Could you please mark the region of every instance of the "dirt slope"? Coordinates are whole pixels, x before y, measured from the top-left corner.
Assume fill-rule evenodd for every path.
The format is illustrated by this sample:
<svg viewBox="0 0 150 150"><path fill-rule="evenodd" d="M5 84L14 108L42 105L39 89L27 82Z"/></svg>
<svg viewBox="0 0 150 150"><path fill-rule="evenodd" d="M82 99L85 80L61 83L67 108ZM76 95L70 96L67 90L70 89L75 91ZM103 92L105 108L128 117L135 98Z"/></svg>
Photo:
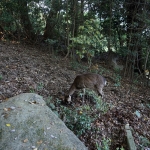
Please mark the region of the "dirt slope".
<svg viewBox="0 0 150 150"><path fill-rule="evenodd" d="M12 97L21 93L30 92L34 92L42 96L46 99L51 96L61 99L63 98L64 94L69 87L73 80L76 75L85 71L82 69L76 70L72 68L71 61L68 59L62 61L62 57L53 55L48 51L40 50L34 47L29 46L25 46L18 44L2 43L1 41L0 46L0 102L4 101L11 97ZM123 130L126 123L130 124L134 130L134 136L136 144L140 143L139 142L138 136L141 135L150 139L150 109L147 105L150 101L150 89L140 86L136 86L131 89L129 83L126 79L119 81L122 86L114 87L114 85L117 80L117 78L112 70L108 70L103 72L106 77L112 77L107 79L109 84L104 88L105 96L105 100L109 103L113 105L113 108L104 115L100 117L95 125L98 125L100 129L103 129L101 134L111 137L113 137L115 141L111 149L114 149L124 143L125 139L124 138L125 136ZM84 139L82 136L81 138L90 149L92 149L92 137L94 133L88 132L84 135ZM136 113L137 111L141 113L141 117L137 117ZM116 79L114 82L110 79Z"/></svg>

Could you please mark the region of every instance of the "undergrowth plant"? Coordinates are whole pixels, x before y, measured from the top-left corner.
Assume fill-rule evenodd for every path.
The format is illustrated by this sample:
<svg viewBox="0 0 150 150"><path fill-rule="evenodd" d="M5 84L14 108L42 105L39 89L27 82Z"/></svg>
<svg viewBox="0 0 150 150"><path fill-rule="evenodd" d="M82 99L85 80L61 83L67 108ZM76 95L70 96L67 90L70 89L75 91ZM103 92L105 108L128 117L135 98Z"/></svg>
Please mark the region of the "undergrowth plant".
<svg viewBox="0 0 150 150"><path fill-rule="evenodd" d="M93 102L95 102L95 106L97 111L101 111L102 113L106 113L107 112L109 108L109 104L103 101L101 97L96 94L93 90L86 89L86 95L88 95L88 97L92 97Z"/></svg>
<svg viewBox="0 0 150 150"><path fill-rule="evenodd" d="M38 92L39 91L43 89L44 85L43 83L39 83L37 87Z"/></svg>
<svg viewBox="0 0 150 150"><path fill-rule="evenodd" d="M60 104L60 100L58 99L53 100L53 97L49 97L46 101L47 105L55 112L57 112L58 116L64 121L67 127L71 130L78 136L82 135L83 134L87 131L92 129L92 123L98 118L98 114L101 113L106 113L109 107L109 105L102 100L94 91L90 90L87 89L85 93L85 98L86 102L82 105L77 107L75 105L71 106L65 106ZM107 147L107 140L103 140L104 146L105 147ZM82 98L82 94L78 93L80 94L77 96ZM91 99L92 102L88 101Z"/></svg>
<svg viewBox="0 0 150 150"><path fill-rule="evenodd" d="M117 73L116 72L115 79L115 86L118 86L116 87L121 86L121 76Z"/></svg>
<svg viewBox="0 0 150 150"><path fill-rule="evenodd" d="M79 107L75 107L73 108L67 107L60 105L60 108L61 110L59 114L60 118L63 116L63 119L68 128L75 132L75 134L79 136L87 131L91 129L91 125L97 118L98 117L96 112L106 113L109 107L110 106L106 103L102 101L102 100L94 91L90 90L86 90L85 95L87 101L89 100L87 99L92 99L95 104L94 106L93 103L91 107L90 103L87 103ZM79 98L80 96L82 97L83 95L79 93Z"/></svg>
<svg viewBox="0 0 150 150"><path fill-rule="evenodd" d="M30 93L35 93L35 91L31 86L30 89Z"/></svg>
<svg viewBox="0 0 150 150"><path fill-rule="evenodd" d="M79 136L84 133L87 131L85 130L90 130L91 128L91 124L94 120L94 118L92 118L89 114L88 116L88 111L83 112L81 109L82 108L79 108L71 109L67 107L61 106L61 110L62 110L59 115L61 116L59 117L64 116L65 116L63 120L65 121L65 123L70 130L74 131L75 134Z"/></svg>
<svg viewBox="0 0 150 150"><path fill-rule="evenodd" d="M71 66L74 70L81 69L84 71L85 71L89 68L88 67L83 65L76 61L72 61L71 64Z"/></svg>
<svg viewBox="0 0 150 150"><path fill-rule="evenodd" d="M109 150L109 148L111 144L111 139L107 138L103 138L101 142L101 144L97 143L96 142L96 146L97 150Z"/></svg>
<svg viewBox="0 0 150 150"><path fill-rule="evenodd" d="M2 75L0 75L0 80L2 80Z"/></svg>
<svg viewBox="0 0 150 150"><path fill-rule="evenodd" d="M104 137L99 144L97 141L96 146L96 150L110 150L111 140L110 138L106 138ZM122 147L120 148L116 148L116 150L126 150Z"/></svg>
<svg viewBox="0 0 150 150"><path fill-rule="evenodd" d="M77 61L72 61L71 63L71 67L74 69L78 69L80 65Z"/></svg>
<svg viewBox="0 0 150 150"><path fill-rule="evenodd" d="M138 147L140 148L138 149L145 150L149 150L150 146L150 140L145 137L141 136L139 136L139 138L140 142Z"/></svg>

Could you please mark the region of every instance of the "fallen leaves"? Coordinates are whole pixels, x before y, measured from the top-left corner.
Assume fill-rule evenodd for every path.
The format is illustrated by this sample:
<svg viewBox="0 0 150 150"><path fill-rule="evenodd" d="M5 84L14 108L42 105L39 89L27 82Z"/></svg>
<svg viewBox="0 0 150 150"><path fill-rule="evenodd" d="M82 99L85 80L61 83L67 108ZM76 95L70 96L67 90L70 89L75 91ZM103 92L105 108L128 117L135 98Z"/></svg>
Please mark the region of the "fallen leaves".
<svg viewBox="0 0 150 150"><path fill-rule="evenodd" d="M4 108L4 111L10 111L16 109L14 108L16 107L12 106L8 108Z"/></svg>
<svg viewBox="0 0 150 150"><path fill-rule="evenodd" d="M77 75L75 74L81 72L82 74L83 70L74 71L70 66L70 60L60 61L62 60L57 61L46 52L41 51L30 47L25 48L20 45L16 47L14 45L12 46L5 47L5 45L1 44L2 48L0 52L0 67L1 65L0 74L2 77L0 81L0 102L8 100L8 98L24 92L33 92L37 93L47 99L51 96L55 99L56 98L61 100L72 82L73 78ZM98 118L93 122L92 127L93 130L88 131L80 137L85 143L88 146L89 150L92 150L96 140L100 141L103 136L112 138L113 143L110 149L115 149L119 145L126 145L124 130L123 131L124 124L129 123L134 131L133 135L136 141L139 141L137 134L146 136L150 139L150 106L145 107L146 103L149 103L150 99L150 89L139 86L135 86L133 90L131 90L131 86L127 79L124 79L121 84L123 86L111 88L115 83L109 79L108 80L109 83L105 89L104 87L104 92L106 96L105 101L113 106L105 115L100 114ZM4 113L0 114L6 119L8 118L11 111L18 109L13 106L8 108L4 108ZM79 97L75 97L76 101L76 107L80 106L81 104ZM98 70L101 65L97 64L91 69ZM109 74L105 74L112 77L114 73L110 70L107 70ZM33 101L28 102L33 105L38 104L34 99ZM42 144L43 141L39 140L36 144ZM58 137L53 135L49 136L54 139ZM37 146L32 146L32 149L37 150ZM5 125L8 127L13 127L8 123ZM83 111L80 111L78 113L82 115ZM50 127L47 127L47 131L51 129ZM96 126L99 130L95 131ZM15 130L13 129L10 131L15 132ZM24 139L26 144L27 140L28 139Z"/></svg>
<svg viewBox="0 0 150 150"><path fill-rule="evenodd" d="M40 144L39 145L43 143L43 141L41 140L36 142L38 143L36 144Z"/></svg>
<svg viewBox="0 0 150 150"><path fill-rule="evenodd" d="M7 127L10 127L12 125L10 124L6 124Z"/></svg>
<svg viewBox="0 0 150 150"><path fill-rule="evenodd" d="M23 140L24 143L27 143L28 141L28 139Z"/></svg>

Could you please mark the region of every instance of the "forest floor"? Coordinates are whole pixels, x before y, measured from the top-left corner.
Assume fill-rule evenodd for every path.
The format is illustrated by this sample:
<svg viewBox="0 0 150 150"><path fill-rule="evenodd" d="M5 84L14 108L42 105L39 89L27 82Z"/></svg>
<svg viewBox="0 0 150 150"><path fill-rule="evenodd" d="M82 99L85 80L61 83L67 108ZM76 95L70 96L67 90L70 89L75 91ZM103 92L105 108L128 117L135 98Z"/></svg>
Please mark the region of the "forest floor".
<svg viewBox="0 0 150 150"><path fill-rule="evenodd" d="M7 101L8 98L12 97L21 93L28 93L33 92L38 94L42 96L46 100L51 98L55 101L56 99L63 100L64 95L73 81L73 80L77 74L88 72L87 68L87 63L83 62L79 64L72 62L69 58L65 59L57 54L51 54L51 52L43 49L45 48L43 47L39 49L34 46L27 46L19 44L9 43L0 42L0 102ZM91 125L93 126L93 130L89 130L83 134L79 137L85 144L91 150L96 149L94 144L99 143L100 139L110 138L111 142L110 149L114 150L118 147L123 147L127 150L126 134L125 136L124 127L127 122L131 126L135 142L139 149L148 150L148 146L150 149L150 143L141 141L146 138L150 140L150 88L137 84L131 85L129 80L121 76L116 74L113 70L108 68L105 64L99 64L97 69L100 69L100 73L106 77L108 83L104 90L105 95L104 100L111 106L106 113L99 112L99 116ZM79 98L75 101L75 95L73 99L74 106L80 107L83 104ZM100 130L98 131L94 130L95 128Z"/></svg>

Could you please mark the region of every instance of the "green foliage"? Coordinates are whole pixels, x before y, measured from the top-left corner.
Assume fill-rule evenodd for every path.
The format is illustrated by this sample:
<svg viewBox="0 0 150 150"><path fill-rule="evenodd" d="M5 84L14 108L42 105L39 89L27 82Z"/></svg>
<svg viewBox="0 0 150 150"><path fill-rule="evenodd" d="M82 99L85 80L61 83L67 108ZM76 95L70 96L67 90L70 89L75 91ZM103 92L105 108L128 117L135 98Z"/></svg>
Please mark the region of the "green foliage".
<svg viewBox="0 0 150 150"><path fill-rule="evenodd" d="M101 145L97 143L96 142L96 146L97 150L109 150L109 148L111 144L111 139L107 138L109 139L103 138L101 142Z"/></svg>
<svg viewBox="0 0 150 150"><path fill-rule="evenodd" d="M85 104L79 107L74 107L72 108L61 105L61 101L59 99L55 99L54 101L53 97L49 97L46 101L46 103L60 118L64 121L68 128L72 130L75 134L79 136L84 133L88 130L92 129L91 128L92 123L96 120L98 116L96 115L97 113L97 111L102 111L100 112L105 113L108 109L108 104L105 104L105 102L101 102L103 101L99 98L98 97L94 91L89 91L91 90L87 91L86 90L86 95L89 95L87 96L92 97L93 101L96 103L94 107L93 103L91 108L90 104ZM93 115L94 113L94 117Z"/></svg>
<svg viewBox="0 0 150 150"><path fill-rule="evenodd" d="M95 106L97 111L101 111L102 113L106 113L107 112L109 108L109 104L103 101L100 96L97 95L97 93L95 93L95 91L87 89L86 90L86 95L89 95L87 96L92 97L94 102L95 102Z"/></svg>
<svg viewBox="0 0 150 150"><path fill-rule="evenodd" d="M30 93L35 93L35 91L31 86L30 89Z"/></svg>
<svg viewBox="0 0 150 150"><path fill-rule="evenodd" d="M131 13L133 13L133 22L128 22L129 20L125 18L129 16L126 13L131 6L130 5L126 6L126 1L117 1L106 3L101 0L98 2L97 0L90 2L88 6L86 6L86 1L82 6L81 2L72 3L71 1L63 1L63 3L60 1L30 1L16 0L10 1L1 0L0 7L0 32L6 33L10 35L22 33L24 37L28 39L32 38L33 34L38 35L45 35L44 38L47 39L55 40L59 43L66 46L66 45L71 44L67 48L74 51L80 58L87 57L89 65L91 65L91 61L96 52L112 49L117 52L124 56L128 54L132 56L134 55L134 52L141 51L142 56L143 64L145 63L146 69L150 64L150 60L148 56L149 45L149 38L150 32L148 28L150 24L148 17L149 11L148 7L145 7L143 10L143 6L140 2L135 3L135 8L139 8L136 10L131 10ZM55 45L52 43L56 41L49 41L50 46ZM150 2L146 2L147 6L150 6ZM132 57L129 63L133 63ZM101 5L96 4L101 2ZM88 11L84 9L86 7ZM141 17L143 19L141 22ZM140 28L142 30L137 30ZM46 31L46 35L44 34ZM20 36L16 36L19 38Z"/></svg>
<svg viewBox="0 0 150 150"><path fill-rule="evenodd" d="M0 33L1 33L5 36L2 36L6 38L4 39L9 41L13 36L13 33L15 33L15 31L20 29L20 25L19 10L18 12L19 8L18 1L16 0L11 1L7 1L1 0L0 5Z"/></svg>
<svg viewBox="0 0 150 150"><path fill-rule="evenodd" d="M31 4L30 2L28 6L29 8L29 15L32 26L34 30L34 33L38 35L40 34L41 36L44 32L44 31L46 24L46 20L44 16L43 10L42 6L41 8L39 4L38 6L38 3L31 2Z"/></svg>
<svg viewBox="0 0 150 150"><path fill-rule="evenodd" d="M94 56L96 51L100 52L99 51L103 48L103 50L106 46L106 39L101 35L100 30L101 32L99 24L100 23L98 19L91 19L84 22L84 25L79 27L79 33L77 37L71 38L71 39L73 42L69 45L70 49L73 47L75 47L76 51L76 54L79 55L80 58L82 58L86 56L90 65L91 61L91 60L93 56Z"/></svg>
<svg viewBox="0 0 150 150"><path fill-rule="evenodd" d="M98 116L96 115L98 110L98 112L101 111L102 113L106 113L108 109L109 105L104 102L101 99L95 92L90 90L86 90L86 100L88 100L88 96L90 99L91 97L94 103L95 101L95 105L90 106L90 104L85 104L79 107L75 108L72 109L68 107L60 106L59 117L63 116L63 119L68 128L75 132L75 134L79 136L80 135L86 132L86 131L91 129L91 124L96 120ZM83 95L79 93L79 97L80 96L82 97ZM94 115L94 116L92 115L93 113Z"/></svg>
<svg viewBox="0 0 150 150"><path fill-rule="evenodd" d="M57 106L61 104L61 101L57 98L56 97L55 102L52 96L49 96L46 100L46 105L51 108L52 111L58 116L59 116L59 111Z"/></svg>
<svg viewBox="0 0 150 150"><path fill-rule="evenodd" d="M72 61L71 63L71 67L76 70L80 67L80 64L76 61Z"/></svg>
<svg viewBox="0 0 150 150"><path fill-rule="evenodd" d="M150 109L150 103L149 103L147 104L146 104L149 109Z"/></svg>
<svg viewBox="0 0 150 150"><path fill-rule="evenodd" d="M3 75L0 75L0 79L1 81L3 77L1 76Z"/></svg>
<svg viewBox="0 0 150 150"><path fill-rule="evenodd" d="M116 73L115 80L116 84L115 82L115 86L121 86L121 76L120 75Z"/></svg>
<svg viewBox="0 0 150 150"><path fill-rule="evenodd" d="M35 93L37 91L42 91L44 86L43 83L38 83L40 84L37 84L36 88L35 88L31 86L29 88L31 93Z"/></svg>
<svg viewBox="0 0 150 150"><path fill-rule="evenodd" d="M39 83L37 87L38 92L39 91L43 89L44 85L43 83Z"/></svg>
<svg viewBox="0 0 150 150"><path fill-rule="evenodd" d="M84 66L78 62L76 61L72 61L71 63L71 67L75 70L80 69L84 70L83 71L88 69L88 67Z"/></svg>
<svg viewBox="0 0 150 150"><path fill-rule="evenodd" d="M57 43L57 40L49 39L48 38L45 42L50 45L52 46Z"/></svg>
<svg viewBox="0 0 150 150"><path fill-rule="evenodd" d="M145 137L141 136L139 137L140 141L139 148L140 150L144 150L150 147L150 140Z"/></svg>
<svg viewBox="0 0 150 150"><path fill-rule="evenodd" d="M94 122L94 118L90 117L87 113L88 112L83 112L78 108L73 109L73 110L66 107L61 106L61 109L64 116L65 114L65 123L69 129L70 129L75 132L75 134L79 135L78 136L86 132L86 130L90 130L91 128L91 124L93 120Z"/></svg>
<svg viewBox="0 0 150 150"><path fill-rule="evenodd" d="M125 150L122 146L121 148L117 148L116 150Z"/></svg>
<svg viewBox="0 0 150 150"><path fill-rule="evenodd" d="M109 147L111 143L111 139L106 139L105 137L102 141L103 144L102 147L103 150L109 150Z"/></svg>
<svg viewBox="0 0 150 150"><path fill-rule="evenodd" d="M110 138L104 138L101 140L101 144L100 145L97 141L96 145L96 149L99 150L110 150L111 140ZM116 150L125 150L122 146L121 148L117 148Z"/></svg>

